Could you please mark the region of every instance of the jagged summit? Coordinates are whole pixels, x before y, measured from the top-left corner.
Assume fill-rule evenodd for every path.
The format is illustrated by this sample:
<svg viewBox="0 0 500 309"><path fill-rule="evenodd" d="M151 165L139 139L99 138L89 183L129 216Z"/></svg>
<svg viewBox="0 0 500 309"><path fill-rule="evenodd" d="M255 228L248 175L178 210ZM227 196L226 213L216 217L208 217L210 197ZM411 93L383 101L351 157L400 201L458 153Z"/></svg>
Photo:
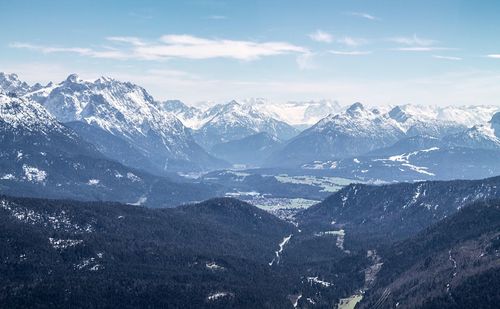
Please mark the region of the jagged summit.
<svg viewBox="0 0 500 309"><path fill-rule="evenodd" d="M365 109L362 103L358 102L354 102L350 107L346 109L346 112L351 113L352 113L364 110Z"/></svg>
<svg viewBox="0 0 500 309"><path fill-rule="evenodd" d="M13 73L7 74L9 73L0 72L0 89L4 91L6 93L14 93L19 96L23 95L30 91L31 91L31 87L25 82L20 80L17 74Z"/></svg>
<svg viewBox="0 0 500 309"><path fill-rule="evenodd" d="M65 82L70 83L77 83L81 81L81 80L78 74L74 73L72 74L71 74L66 78Z"/></svg>
<svg viewBox="0 0 500 309"><path fill-rule="evenodd" d="M393 119L399 122L403 122L402 123L406 121L410 118L410 116L406 114L406 112L400 107L402 106L395 106L394 108L389 111L388 115Z"/></svg>
<svg viewBox="0 0 500 309"><path fill-rule="evenodd" d="M126 158L132 156L138 161L144 161L147 166L155 166L155 171L167 170L186 162L192 168L206 166L218 165L218 161L213 158L197 145L188 129L171 113L161 111L153 97L143 88L130 82L122 82L109 77L101 77L93 81L82 80L77 74L71 74L62 82L58 84L52 84L27 94L27 98L34 100L41 104L59 121L70 124L80 133L88 137L89 142L98 143L101 150L107 155L125 164L131 164ZM123 150L118 152L116 146Z"/></svg>
<svg viewBox="0 0 500 309"><path fill-rule="evenodd" d="M195 137L200 144L208 148L208 149L217 144L240 139L261 132L266 132L283 140L288 139L296 135L298 131L288 124L259 111L251 105L240 104L238 101L233 100L225 104L220 104L213 107L204 112L202 116L203 120L203 124L195 133Z"/></svg>
<svg viewBox="0 0 500 309"><path fill-rule="evenodd" d="M111 77L107 76L102 76L95 80L96 83L107 83L115 81L115 79Z"/></svg>
<svg viewBox="0 0 500 309"><path fill-rule="evenodd" d="M38 132L63 131L63 126L39 104L22 98L13 97L3 93L0 93L0 125L4 127L6 126L12 129L23 130L29 132L40 131Z"/></svg>

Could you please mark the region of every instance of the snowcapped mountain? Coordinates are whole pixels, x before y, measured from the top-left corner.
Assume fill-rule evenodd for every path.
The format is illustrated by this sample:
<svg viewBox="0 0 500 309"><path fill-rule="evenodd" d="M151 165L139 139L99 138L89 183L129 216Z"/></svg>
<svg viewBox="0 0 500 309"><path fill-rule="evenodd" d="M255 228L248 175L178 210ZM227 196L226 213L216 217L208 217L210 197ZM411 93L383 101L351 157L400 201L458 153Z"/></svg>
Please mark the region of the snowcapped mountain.
<svg viewBox="0 0 500 309"><path fill-rule="evenodd" d="M216 193L214 189L202 184L179 183L127 167L102 155L93 145L87 142L71 129L60 123L40 104L23 98L10 97L0 92L0 186L2 194L56 198L66 198L86 200L111 200L155 206L171 206L210 197Z"/></svg>
<svg viewBox="0 0 500 309"><path fill-rule="evenodd" d="M186 105L186 104L179 100L169 100L157 103L158 107L161 111L171 113L175 115L186 127L193 129L197 129L203 125L204 123L203 111L195 107Z"/></svg>
<svg viewBox="0 0 500 309"><path fill-rule="evenodd" d="M395 120L385 115L380 114L379 110L370 110L366 108L360 103L356 103L347 108L343 113L335 115L331 115L321 120L311 128L304 131L295 138L290 141L283 149L270 158L270 164L278 164L295 165L316 160L327 160L333 158L343 158L368 152L378 148L388 146L393 144L405 136L405 134Z"/></svg>
<svg viewBox="0 0 500 309"><path fill-rule="evenodd" d="M436 107L429 107L436 110L435 117L442 120L455 122L463 125L469 128L475 125L487 123L491 118L493 114L500 111L500 106L486 105L468 105L466 106L458 106ZM422 108L420 105L418 108Z"/></svg>
<svg viewBox="0 0 500 309"><path fill-rule="evenodd" d="M344 134L362 138L376 139L380 140L381 144L377 144L378 147L389 144L403 136L402 132L394 121L385 115L381 115L379 111L375 109L371 110L367 109L360 103L354 103L341 114L331 115L321 120L308 131L330 135L330 136Z"/></svg>
<svg viewBox="0 0 500 309"><path fill-rule="evenodd" d="M5 135L8 132L16 133L16 131L23 135L36 134L46 135L51 134L60 134L72 139L76 137L76 135L62 125L53 117L39 104L35 102L16 97L15 95L10 96L0 92L0 123L2 131Z"/></svg>
<svg viewBox="0 0 500 309"><path fill-rule="evenodd" d="M401 150L396 154L429 148L422 145L466 147L478 148L478 146L459 138L465 130L473 124L484 123L484 119L489 119L499 107L489 106L436 107L432 106L404 105L394 107L386 112L382 112L378 109L367 109L360 103L355 103L343 112L339 114L327 116L292 140L279 152L273 155L269 161L270 165L280 164L295 165L306 163L313 165L312 161L328 161L362 155L377 155L377 150L382 149L389 151ZM485 148L495 148L497 137L492 133L491 122L487 125L476 126L466 131L466 135L474 136L476 140L481 136L482 140L488 141L491 145ZM455 136L454 142L450 142L450 136Z"/></svg>
<svg viewBox="0 0 500 309"><path fill-rule="evenodd" d="M104 158L101 154L91 145L82 140L75 132L61 124L38 103L20 98L13 97L0 93L0 143L2 147L0 151L0 180L28 184L39 184L45 186L48 180L53 177L52 172L47 172L51 167L56 165L54 158L59 161L63 158L80 157ZM7 192L9 187L4 184L3 189ZM55 171L59 174L67 173L64 171Z"/></svg>
<svg viewBox="0 0 500 309"><path fill-rule="evenodd" d="M484 124L478 125L473 126L473 127L458 133L445 137L444 140L448 143L452 145L460 145L466 147L474 148L491 149L500 149L500 112L496 112L493 116L490 121Z"/></svg>
<svg viewBox="0 0 500 309"><path fill-rule="evenodd" d="M477 125L471 128L441 138L427 135L418 135L406 137L387 147L376 149L367 153L347 158L323 161L318 160L302 165L302 169L327 170L335 176L360 179L367 181L376 181L380 180L389 182L440 179L475 179L494 176L500 174L500 168L498 161L500 154L500 140L498 136L500 121L500 113L496 113L486 125Z"/></svg>
<svg viewBox="0 0 500 309"><path fill-rule="evenodd" d="M195 142L189 131L173 114L160 111L153 98L143 88L128 82L122 82L106 77L102 77L94 81L83 81L76 74L72 74L64 81L58 84L51 84L41 89L26 94L27 98L35 100L44 105L46 109L60 121L71 126L90 142L95 143L99 150L107 156L125 164L145 169L151 172L158 173L169 170L210 168L223 166L222 163L209 155Z"/></svg>
<svg viewBox="0 0 500 309"><path fill-rule="evenodd" d="M407 105L403 105L401 106L396 106L388 112L388 116L396 121L397 123L407 136L417 136L422 135L440 137L461 131L467 128L466 124L452 120L442 119L437 115L435 109L427 107Z"/></svg>
<svg viewBox="0 0 500 309"><path fill-rule="evenodd" d="M42 87L39 83L31 86L25 82L20 80L17 75L13 73L9 74L2 72L0 72L0 90L6 93L13 93L17 95L17 96L21 96L31 91L36 91Z"/></svg>
<svg viewBox="0 0 500 309"><path fill-rule="evenodd" d="M482 124L488 121L495 112L500 110L498 106L451 106L443 107L435 106L413 105L408 104L393 107L388 113L389 117L397 121L403 131L405 131L407 136L425 135L437 137L443 137L447 135L460 132L475 125Z"/></svg>
<svg viewBox="0 0 500 309"><path fill-rule="evenodd" d="M142 88L134 84L104 77L91 81L84 81L74 73L61 83L42 86L38 84L31 86L21 80L14 74L0 73L0 90L11 95L35 101L44 106L56 119L72 129L87 142L93 144L100 153L121 163L157 174L164 174L170 171L195 171L215 169L227 166L226 162L215 158L208 151L221 158L231 158L232 162L250 159L237 150L241 147L250 152L258 152L258 161L262 163L261 156L270 153L269 166L301 166L315 161L326 162L364 155L395 155L435 147L459 147L496 149L500 147L498 116L491 119L492 115L500 110L497 106L456 106L447 107L404 105L377 109L368 108L357 102L343 111L338 102L329 100L279 103L257 98L217 105L204 109L189 106L178 100L158 102ZM297 127L309 125L320 118L315 124L298 135ZM287 143L277 148L275 139ZM376 153L377 149L385 149L386 153ZM244 147L241 142L250 144ZM237 151L235 157L231 151ZM273 138L263 138L268 135Z"/></svg>
<svg viewBox="0 0 500 309"><path fill-rule="evenodd" d="M262 98L250 98L238 101L238 103L247 109L256 111L267 116L286 123L300 130L306 129L330 114L336 114L344 110L337 101L330 100L277 102ZM194 129L199 129L204 123L208 121L207 117L213 116L213 112L206 112L218 105L216 104L197 104L196 107L192 106L188 106L182 102L177 100L160 102L160 109L173 113L188 127Z"/></svg>
<svg viewBox="0 0 500 309"><path fill-rule="evenodd" d="M406 119L410 119L414 121L424 121L439 120L439 121L456 123L466 127L470 127L476 124L483 123L489 120L492 114L499 109L499 107L491 106L450 106L442 107L438 106L406 104L404 105L395 106L392 113L400 112L396 118L399 118L403 123Z"/></svg>
<svg viewBox="0 0 500 309"><path fill-rule="evenodd" d="M241 101L245 104L250 105L257 110L296 127L300 129L305 129L313 125L323 118L331 114L336 114L341 112L345 109L337 101L329 100L292 101L284 102L275 102L261 98L252 98Z"/></svg>
<svg viewBox="0 0 500 309"><path fill-rule="evenodd" d="M199 129L195 131L194 135L197 142L208 149L217 144L239 139L258 133L265 132L278 138L278 139L285 140L289 139L297 134L298 130L286 123L275 119L258 111L250 105L243 105L233 100L229 103L216 105L207 110L203 114L204 123Z"/></svg>

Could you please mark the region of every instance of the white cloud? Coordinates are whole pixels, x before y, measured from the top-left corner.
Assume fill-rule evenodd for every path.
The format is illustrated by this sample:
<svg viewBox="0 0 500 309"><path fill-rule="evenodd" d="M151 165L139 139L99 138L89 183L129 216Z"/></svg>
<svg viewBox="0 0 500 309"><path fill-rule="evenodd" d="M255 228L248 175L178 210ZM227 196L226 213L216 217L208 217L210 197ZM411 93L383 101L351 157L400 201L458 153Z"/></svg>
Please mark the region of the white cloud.
<svg viewBox="0 0 500 309"><path fill-rule="evenodd" d="M369 42L365 39L361 38L355 38L347 36L337 40L337 42L348 46L352 46L353 47L367 44Z"/></svg>
<svg viewBox="0 0 500 309"><path fill-rule="evenodd" d="M310 34L309 35L310 39L317 42L330 43L333 41L333 36L329 33L319 29L314 32Z"/></svg>
<svg viewBox="0 0 500 309"><path fill-rule="evenodd" d="M314 32L310 34L309 33L309 38L314 41L319 42L326 43L330 43L334 42L345 45L353 47L354 46L366 45L369 41L363 38L356 38L348 36L340 37L342 38L335 39L333 35L327 32L318 29Z"/></svg>
<svg viewBox="0 0 500 309"><path fill-rule="evenodd" d="M402 51L419 52L423 52L449 50L453 50L453 48L441 47L422 47L417 46L413 47L406 47L396 48L392 50Z"/></svg>
<svg viewBox="0 0 500 309"><path fill-rule="evenodd" d="M197 37L189 35L165 35L160 38L161 43L137 47L134 51L146 59L169 58L206 59L215 58L231 58L241 60L255 60L262 57L292 53L305 53L309 51L305 48L284 42L266 42L262 43L249 41L241 41L221 39L209 39Z"/></svg>
<svg viewBox="0 0 500 309"><path fill-rule="evenodd" d="M361 55L366 55L371 54L371 51L346 51L330 50L329 53L337 55L358 56Z"/></svg>
<svg viewBox="0 0 500 309"><path fill-rule="evenodd" d="M438 41L431 39L423 38L419 37L415 34L410 37L396 37L385 39L388 41L403 45L402 47L393 48L392 50L410 52L425 52L436 51L451 50L455 50L455 48L444 47L440 46L435 46Z"/></svg>
<svg viewBox="0 0 500 309"><path fill-rule="evenodd" d="M45 53L73 53L88 57L114 59L164 60L171 58L201 59L222 58L228 58L247 61L259 59L263 57L293 53L307 53L310 51L303 47L284 42L265 42L243 41L223 39L210 39L198 37L190 35L164 35L160 39L153 42L149 42L135 37L107 37L108 41L118 45L112 49L108 48L96 49L76 47L55 47L51 46L35 45L27 43L13 43L8 46L15 48L20 48L33 50Z"/></svg>
<svg viewBox="0 0 500 309"><path fill-rule="evenodd" d="M380 20L381 19L373 15L363 12L351 12L346 14L350 15L366 19L374 21L376 20Z"/></svg>
<svg viewBox="0 0 500 309"><path fill-rule="evenodd" d="M147 43L144 42L140 39L136 37L120 37L116 36L114 37L107 37L106 40L114 42L121 43L129 44L137 46L143 46Z"/></svg>
<svg viewBox="0 0 500 309"><path fill-rule="evenodd" d="M486 57L488 58L499 59L500 59L500 54L488 54Z"/></svg>
<svg viewBox="0 0 500 309"><path fill-rule="evenodd" d="M114 59L126 59L130 56L121 51L112 49L94 50L89 48L73 47L62 47L46 46L38 45L27 43L16 42L8 45L12 48L27 49L37 51L47 54L56 53L73 53L78 54L82 56L86 56L95 58Z"/></svg>
<svg viewBox="0 0 500 309"><path fill-rule="evenodd" d="M404 45L413 46L429 46L433 45L438 42L430 39L420 38L415 34L411 37L398 37L388 38L387 41L388 41Z"/></svg>
<svg viewBox="0 0 500 309"><path fill-rule="evenodd" d="M455 61L459 61L463 59L461 57L451 56L434 55L432 57L436 59L449 60Z"/></svg>

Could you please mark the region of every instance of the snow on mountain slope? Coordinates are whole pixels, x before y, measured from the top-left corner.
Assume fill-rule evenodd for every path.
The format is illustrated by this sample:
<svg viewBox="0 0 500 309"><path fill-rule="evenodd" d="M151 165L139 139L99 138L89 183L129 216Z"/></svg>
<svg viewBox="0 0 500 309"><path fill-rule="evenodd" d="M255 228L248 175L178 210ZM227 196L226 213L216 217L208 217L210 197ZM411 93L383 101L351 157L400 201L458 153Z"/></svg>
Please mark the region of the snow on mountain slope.
<svg viewBox="0 0 500 309"><path fill-rule="evenodd" d="M252 98L250 99L243 100L243 103L253 106L257 110L299 128L305 128L309 127L330 114L337 114L345 109L336 101L330 100L322 100L275 102L261 98Z"/></svg>
<svg viewBox="0 0 500 309"><path fill-rule="evenodd" d="M12 97L0 92L0 127L4 133L8 130L23 130L24 133L34 132L46 135L52 132L56 132L66 134L70 137L74 135L62 125L39 104L35 102L16 97Z"/></svg>
<svg viewBox="0 0 500 309"><path fill-rule="evenodd" d="M58 122L42 105L24 98L10 97L0 92L0 183L1 193L22 196L92 200L112 200L127 203L137 203L155 207L164 206L173 206L178 204L207 198L216 195L216 190L203 184L185 183L177 183L163 177L155 176L139 170L128 167L107 158L98 151L95 146L87 142L78 134L70 128Z"/></svg>
<svg viewBox="0 0 500 309"><path fill-rule="evenodd" d="M208 120L203 117L203 112L202 110L192 106L188 106L180 100L169 100L157 103L158 107L161 111L171 113L175 115L186 127L193 129L198 129Z"/></svg>
<svg viewBox="0 0 500 309"><path fill-rule="evenodd" d="M336 114L344 110L337 101L329 100L294 101L282 102L273 101L263 98L248 98L237 102L250 110L253 110L275 119L286 123L299 129L304 129L311 126L321 119L331 114ZM160 109L174 113L187 127L194 129L198 129L210 119L206 117L213 116L213 113L204 113L214 107L218 104L210 103L200 103L195 106L188 106L182 102L177 100L173 100L160 103Z"/></svg>
<svg viewBox="0 0 500 309"><path fill-rule="evenodd" d="M286 123L275 119L257 110L250 105L243 105L233 100L229 103L216 105L204 112L203 116L205 123L195 133L195 137L198 142L209 149L213 146L217 144L239 139L258 133L265 132L282 140L286 140L296 135L299 131Z"/></svg>
<svg viewBox="0 0 500 309"><path fill-rule="evenodd" d="M388 116L396 121L401 130L405 132L407 136L415 136L424 135L437 137L441 137L446 135L464 130L467 126L465 124L454 121L442 119L438 118L438 114L434 108L406 105L397 106L389 111Z"/></svg>
<svg viewBox="0 0 500 309"><path fill-rule="evenodd" d="M18 96L25 94L33 89L37 89L42 86L38 84L32 87L25 82L21 81L16 74L8 74L0 71L0 90L6 93L14 93Z"/></svg>
<svg viewBox="0 0 500 309"><path fill-rule="evenodd" d="M413 105L408 104L404 105L396 106L387 114L400 124L402 130L406 132L408 136L423 135L428 135L438 137L442 137L446 135L459 132L478 124L483 124L490 120L491 116L496 112L500 110L499 106L453 106L441 107L435 106Z"/></svg>
<svg viewBox="0 0 500 309"><path fill-rule="evenodd" d="M444 107L409 105L396 106L389 110L382 112L378 109L368 109L359 103L355 103L344 112L327 116L292 140L280 151L272 156L269 160L269 165L298 165L315 161L326 161L360 155L382 148L388 147L405 138L424 136L430 138L446 139L469 128L471 124L484 123L484 119L490 119L492 114L500 107L490 106L472 106ZM478 126L469 130L468 134L480 136L490 141L496 141L496 136L492 138L491 131L487 126ZM477 147L463 139L450 144L453 146L462 147Z"/></svg>
<svg viewBox="0 0 500 309"><path fill-rule="evenodd" d="M318 160L327 161L361 154L379 148L387 147L404 138L421 136L436 137L459 147L497 148L499 140L491 123L486 123L500 107L492 106L457 106L443 107L416 105L403 105L370 110L358 103L343 111L337 102L329 100L279 103L259 98L243 100L241 104L235 101L213 106L205 110L189 106L178 100L156 102L142 87L103 76L95 81L84 81L74 74L61 83L31 86L21 80L14 74L0 73L0 90L41 103L56 118L72 128L87 141L94 144L101 153L124 164L144 169L154 173L162 173L167 170L196 170L222 167L223 163L210 156L199 144L209 151L217 144L233 141L264 132L287 141L298 133L297 127L308 126L320 118L316 124L289 142L273 164L291 162L302 164Z"/></svg>
<svg viewBox="0 0 500 309"><path fill-rule="evenodd" d="M382 115L376 110L371 110L367 109L360 103L355 103L344 112L336 115L331 115L321 120L311 128L304 131L295 138L290 141L285 147L270 158L270 164L298 165L316 160L326 160L334 158L338 158L365 153L375 149L393 144L406 135L396 121L386 115Z"/></svg>
<svg viewBox="0 0 500 309"><path fill-rule="evenodd" d="M468 127L488 122L491 119L492 115L500 111L500 106L486 105L469 105L467 106L451 106L439 108L440 107L434 107L437 111L437 119L439 119L456 122L464 125Z"/></svg>
<svg viewBox="0 0 500 309"><path fill-rule="evenodd" d="M318 133L326 135L334 139L339 138L343 135L354 138L367 139L369 143L365 145L358 145L350 150L348 148L344 151L357 153L364 150L357 147L374 149L379 148L383 145L388 145L392 144L404 136L403 132L395 121L386 115L382 115L376 110L371 110L367 109L360 103L354 103L343 113L335 115L331 115L321 120L308 131L312 133Z"/></svg>
<svg viewBox="0 0 500 309"><path fill-rule="evenodd" d="M210 167L220 163L209 155L196 144L189 131L173 114L162 112L158 109L154 100L143 88L128 82L122 82L106 77L102 77L94 81L83 81L76 74L72 74L64 81L56 85L49 85L43 89L29 93L25 96L43 104L48 111L60 121L65 123L80 122L92 127L101 129L100 135L107 134L119 138L130 144L132 148L141 153L145 160L149 162L158 171L174 169ZM123 163L128 164L124 159L125 154L115 149L109 149L105 138L100 138L103 142L98 146L103 153Z"/></svg>
<svg viewBox="0 0 500 309"><path fill-rule="evenodd" d="M104 158L93 146L85 142L74 132L60 123L39 104L25 99L10 96L0 93L0 146L0 162L0 176L2 180L12 180L44 183L49 175L47 166L54 163L53 156L60 158L75 156L87 156L97 158Z"/></svg>
<svg viewBox="0 0 500 309"><path fill-rule="evenodd" d="M466 147L474 148L493 149L500 149L500 112L496 112L491 119L491 120L484 124L476 125L468 129L458 133L445 137L444 139L448 144L455 145L460 145Z"/></svg>

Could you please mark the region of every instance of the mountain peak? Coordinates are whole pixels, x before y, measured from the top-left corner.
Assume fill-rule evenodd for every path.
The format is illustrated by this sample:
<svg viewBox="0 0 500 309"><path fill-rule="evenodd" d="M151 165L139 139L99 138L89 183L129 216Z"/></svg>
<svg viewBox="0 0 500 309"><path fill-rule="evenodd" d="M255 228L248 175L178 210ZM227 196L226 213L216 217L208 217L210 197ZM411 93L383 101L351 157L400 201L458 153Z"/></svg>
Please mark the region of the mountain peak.
<svg viewBox="0 0 500 309"><path fill-rule="evenodd" d="M61 126L52 115L51 115L40 105L36 102L10 95L0 94L0 121L1 125L8 125L18 129L21 128L31 132L36 131L40 131L47 132L54 129L61 130Z"/></svg>
<svg viewBox="0 0 500 309"><path fill-rule="evenodd" d="M362 103L358 102L357 102L353 104L345 111L349 114L352 115L360 113L360 112L365 110L365 109Z"/></svg>
<svg viewBox="0 0 500 309"><path fill-rule="evenodd" d="M240 102L239 104L236 100L232 100L226 104L229 106L240 106Z"/></svg>
<svg viewBox="0 0 500 309"><path fill-rule="evenodd" d="M99 83L103 83L101 84L112 82L114 81L114 79L108 76L102 76L100 77L94 82Z"/></svg>
<svg viewBox="0 0 500 309"><path fill-rule="evenodd" d="M17 80L19 80L18 75L14 73L10 73L0 72L0 79Z"/></svg>
<svg viewBox="0 0 500 309"><path fill-rule="evenodd" d="M11 92L17 95L23 95L30 91L30 86L25 82L20 80L17 74L13 73L8 73L0 72L0 89L7 93Z"/></svg>
<svg viewBox="0 0 500 309"><path fill-rule="evenodd" d="M72 74L70 74L65 81L66 82L72 83L76 83L80 81L81 80L78 74L74 73Z"/></svg>
<svg viewBox="0 0 500 309"><path fill-rule="evenodd" d="M188 107L185 103L180 100L176 99L172 100L167 100L162 103L167 106L173 108L181 109L188 108Z"/></svg>
<svg viewBox="0 0 500 309"><path fill-rule="evenodd" d="M347 110L357 110L362 109L360 110L364 109L364 108L363 104L359 102L356 102L352 104Z"/></svg>
<svg viewBox="0 0 500 309"><path fill-rule="evenodd" d="M357 118L362 117L370 117L372 113L370 111L366 110L362 103L358 102L357 102L353 104L348 108L347 108L345 112L348 116Z"/></svg>
<svg viewBox="0 0 500 309"><path fill-rule="evenodd" d="M405 122L409 118L406 112L400 107L402 106L396 106L390 110L389 113L389 117L399 122Z"/></svg>

